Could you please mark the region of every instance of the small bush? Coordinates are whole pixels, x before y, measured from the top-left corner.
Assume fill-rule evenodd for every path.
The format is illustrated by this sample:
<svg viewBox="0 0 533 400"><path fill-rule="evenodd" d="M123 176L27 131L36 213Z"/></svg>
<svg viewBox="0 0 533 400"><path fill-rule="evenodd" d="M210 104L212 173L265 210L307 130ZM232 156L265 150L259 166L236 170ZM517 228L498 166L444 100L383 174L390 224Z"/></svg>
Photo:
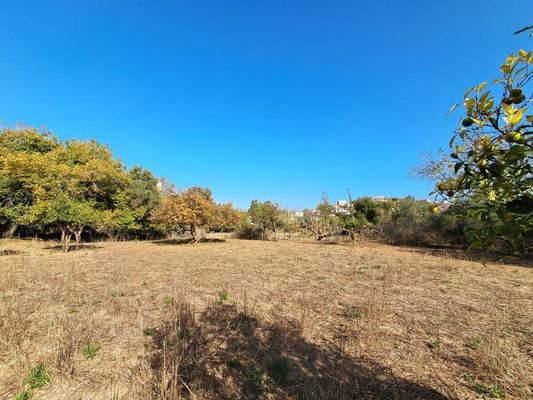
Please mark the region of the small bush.
<svg viewBox="0 0 533 400"><path fill-rule="evenodd" d="M388 213L384 214L380 220L379 225L384 236L389 240L395 243L401 244L422 245L457 245L462 246L466 245L466 240L464 234L465 225L463 219L458 215L460 212L460 207L453 207L445 211L435 214L430 211L426 202L417 200L411 197L407 197L397 201Z"/></svg>
<svg viewBox="0 0 533 400"><path fill-rule="evenodd" d="M262 227L245 222L239 227L237 229L234 234L234 237L238 239L253 240L264 240L265 236L265 232Z"/></svg>

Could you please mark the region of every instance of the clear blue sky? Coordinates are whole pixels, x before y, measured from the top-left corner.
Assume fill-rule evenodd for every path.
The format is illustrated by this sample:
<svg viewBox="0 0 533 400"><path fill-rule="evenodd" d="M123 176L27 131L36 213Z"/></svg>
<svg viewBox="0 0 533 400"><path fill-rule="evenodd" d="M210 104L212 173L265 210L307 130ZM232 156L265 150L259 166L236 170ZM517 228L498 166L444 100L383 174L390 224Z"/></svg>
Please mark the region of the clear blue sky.
<svg viewBox="0 0 533 400"><path fill-rule="evenodd" d="M183 187L199 185L211 188L217 201L230 201L246 209L253 198L274 200L287 207L297 209L316 205L325 189L331 200L345 198L349 187L353 196L374 195L426 197L431 185L409 178L409 171L417 164L421 152L445 147L460 115L446 116L449 106L460 100L466 87L497 76L497 68L511 51L531 45L526 36L518 37L511 33L532 22L533 8L529 0L368 1L283 1L279 0L143 1L81 0L48 1L0 0L0 121L9 126L18 122L51 130L62 138L93 138L107 145L129 166L141 165Z"/></svg>

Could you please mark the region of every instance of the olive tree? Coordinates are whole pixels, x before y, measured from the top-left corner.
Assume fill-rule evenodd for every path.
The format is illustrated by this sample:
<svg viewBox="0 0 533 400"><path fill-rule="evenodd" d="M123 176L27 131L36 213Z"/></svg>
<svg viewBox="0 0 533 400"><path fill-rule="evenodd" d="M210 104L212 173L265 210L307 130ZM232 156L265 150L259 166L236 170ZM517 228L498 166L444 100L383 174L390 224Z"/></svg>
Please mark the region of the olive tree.
<svg viewBox="0 0 533 400"><path fill-rule="evenodd" d="M334 214L334 206L330 203L326 194L324 193L320 202L317 206L315 210L304 210L304 219L303 223L306 230L310 233L319 241L332 235L338 226L339 222L338 218Z"/></svg>

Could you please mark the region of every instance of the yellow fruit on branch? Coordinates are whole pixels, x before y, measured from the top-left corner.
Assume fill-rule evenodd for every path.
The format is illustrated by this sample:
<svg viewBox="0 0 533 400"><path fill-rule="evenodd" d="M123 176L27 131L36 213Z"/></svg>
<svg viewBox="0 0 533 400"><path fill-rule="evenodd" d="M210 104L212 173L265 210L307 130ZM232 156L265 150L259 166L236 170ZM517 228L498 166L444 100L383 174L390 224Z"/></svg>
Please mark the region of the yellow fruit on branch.
<svg viewBox="0 0 533 400"><path fill-rule="evenodd" d="M511 143L520 141L522 138L522 134L518 132L510 132L505 135L505 139L506 141Z"/></svg>
<svg viewBox="0 0 533 400"><path fill-rule="evenodd" d="M488 164L487 160L483 159L480 159L482 160L478 161L477 166L482 169L485 169L486 168Z"/></svg>
<svg viewBox="0 0 533 400"><path fill-rule="evenodd" d="M428 210L433 213L438 213L439 211L439 206L435 204L433 204L428 207Z"/></svg>

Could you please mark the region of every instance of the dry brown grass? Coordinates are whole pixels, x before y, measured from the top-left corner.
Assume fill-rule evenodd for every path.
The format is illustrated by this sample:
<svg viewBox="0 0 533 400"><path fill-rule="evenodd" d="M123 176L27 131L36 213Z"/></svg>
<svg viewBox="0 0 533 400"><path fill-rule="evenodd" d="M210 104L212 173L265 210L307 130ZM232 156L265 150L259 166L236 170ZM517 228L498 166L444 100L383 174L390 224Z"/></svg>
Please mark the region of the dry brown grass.
<svg viewBox="0 0 533 400"><path fill-rule="evenodd" d="M501 387L507 399L524 399L532 395L533 358L533 269L526 264L486 263L466 260L462 252L448 253L364 243L338 245L309 242L260 242L228 240L221 242L187 245L143 242L97 243L63 255L47 243L27 241L4 241L0 246L0 398L12 399L17 392L29 386L23 382L31 368L43 363L53 376L52 382L34 391L32 399L166 399L185 398L208 399L283 399L302 398L325 399L475 399L497 395ZM82 349L91 344L102 346L93 359L83 357Z"/></svg>

